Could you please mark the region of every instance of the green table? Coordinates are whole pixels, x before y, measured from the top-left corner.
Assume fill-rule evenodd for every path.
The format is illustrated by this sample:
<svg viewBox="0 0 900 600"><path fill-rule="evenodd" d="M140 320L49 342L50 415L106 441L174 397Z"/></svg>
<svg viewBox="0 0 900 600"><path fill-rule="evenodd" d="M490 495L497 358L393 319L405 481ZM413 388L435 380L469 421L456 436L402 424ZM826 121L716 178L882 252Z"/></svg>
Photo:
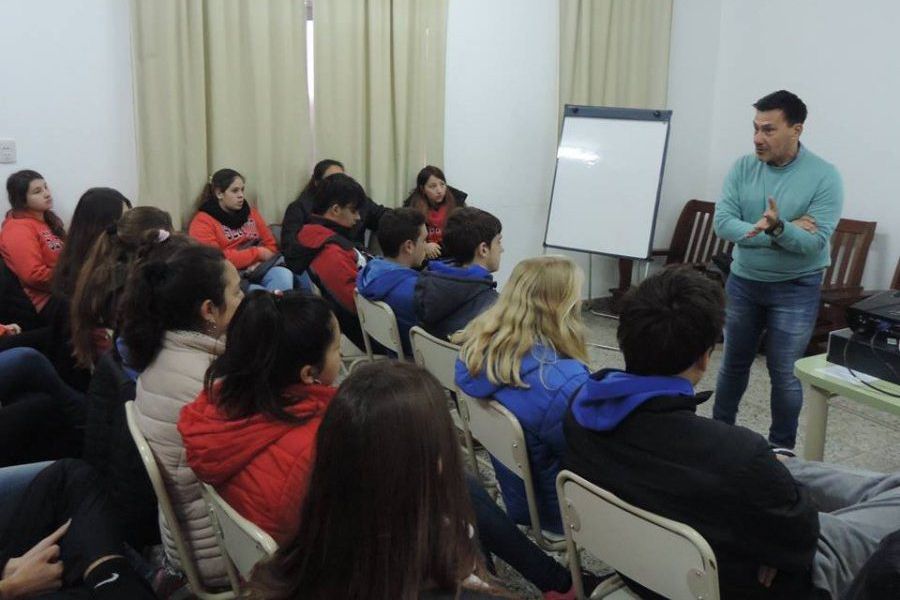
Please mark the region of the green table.
<svg viewBox="0 0 900 600"><path fill-rule="evenodd" d="M821 372L820 369L834 365L826 361L826 354L821 354L797 360L794 367L794 374L803 382L810 386L810 394L806 396L807 410L803 459L821 461L823 457L828 413L828 401L835 396L840 396L889 413L900 415L900 398L895 398L874 390L858 382L853 382ZM887 382L876 380L871 384L896 394L900 394L900 386Z"/></svg>

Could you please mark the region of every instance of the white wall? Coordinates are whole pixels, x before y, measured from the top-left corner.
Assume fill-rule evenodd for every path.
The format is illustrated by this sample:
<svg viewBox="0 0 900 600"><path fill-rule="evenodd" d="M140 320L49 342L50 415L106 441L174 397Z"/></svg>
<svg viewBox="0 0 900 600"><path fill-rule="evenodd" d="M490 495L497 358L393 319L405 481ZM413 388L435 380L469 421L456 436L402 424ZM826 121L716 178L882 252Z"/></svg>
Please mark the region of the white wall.
<svg viewBox="0 0 900 600"><path fill-rule="evenodd" d="M13 138L17 141L18 161L13 164L0 164L0 178L4 183L8 175L20 169L30 168L42 172L51 187L58 213L67 222L81 193L91 186L110 186L118 189L133 201L137 200L138 181L133 106L129 2L118 0L0 0L0 21L3 31L0 39L0 87L0 138ZM8 206L4 189L0 194L0 214L5 213Z"/></svg>
<svg viewBox="0 0 900 600"><path fill-rule="evenodd" d="M450 183L470 193L469 203L494 213L503 222L505 251L498 280L504 282L514 265L523 258L542 254L542 244L554 168L558 134L556 120L558 101L558 11L556 3L542 0L450 0L448 13L446 72L444 169Z"/></svg>
<svg viewBox="0 0 900 600"><path fill-rule="evenodd" d="M674 122L701 147L707 143L706 155L687 138L672 139L667 174L672 215L676 204L694 195L716 201L726 172L738 155L752 151L752 102L767 93L783 87L795 92L807 103L809 114L802 140L810 149L836 165L843 177L845 193L843 217L878 221L878 226L863 281L868 288L885 288L900 254L900 148L900 120L893 117L900 94L900 74L895 61L900 52L896 26L900 23L900 5L892 0L873 0L863 3L849 3L839 0L722 0L720 12L710 0L675 0L668 104L675 112ZM687 167L696 163L696 179ZM710 53L717 58L714 70L711 66Z"/></svg>

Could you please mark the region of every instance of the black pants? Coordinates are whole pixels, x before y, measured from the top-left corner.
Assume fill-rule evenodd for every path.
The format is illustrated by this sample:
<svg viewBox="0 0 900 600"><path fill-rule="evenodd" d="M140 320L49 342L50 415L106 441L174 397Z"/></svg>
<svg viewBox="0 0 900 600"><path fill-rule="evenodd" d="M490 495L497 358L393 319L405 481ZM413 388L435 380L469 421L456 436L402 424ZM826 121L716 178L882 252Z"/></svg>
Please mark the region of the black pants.
<svg viewBox="0 0 900 600"><path fill-rule="evenodd" d="M64 565L64 587L78 586L86 568L100 557L123 554L122 537L114 520L109 518L109 505L96 474L86 463L75 459L64 459L55 462L39 473L22 494L18 502L6 502L0 509L0 571L10 558L20 556L71 518L72 522L66 534L60 541L60 558Z"/></svg>

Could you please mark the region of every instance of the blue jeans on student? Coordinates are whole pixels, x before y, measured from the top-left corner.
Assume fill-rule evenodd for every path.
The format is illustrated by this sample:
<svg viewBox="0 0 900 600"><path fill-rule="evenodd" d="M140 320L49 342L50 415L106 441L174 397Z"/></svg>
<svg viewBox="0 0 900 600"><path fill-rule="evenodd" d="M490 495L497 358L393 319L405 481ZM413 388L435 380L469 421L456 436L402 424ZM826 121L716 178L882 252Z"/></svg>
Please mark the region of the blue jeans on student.
<svg viewBox="0 0 900 600"><path fill-rule="evenodd" d="M52 463L52 461L45 461L0 468L0 525L8 521L7 516L13 507L15 507L25 490L37 474Z"/></svg>
<svg viewBox="0 0 900 600"><path fill-rule="evenodd" d="M751 365L757 353L762 332L766 331L766 361L771 383L770 403L772 418L768 439L774 445L787 448L794 448L799 415L802 405L802 385L793 373L794 363L801 358L808 343L818 314L822 276L817 273L793 280L782 282L762 282L747 280L733 274L729 276L726 285L727 300L724 355L717 381L713 417L727 423L734 424L740 402L747 385Z"/></svg>
<svg viewBox="0 0 900 600"><path fill-rule="evenodd" d="M284 266L272 266L263 276L260 284L251 284L248 289L253 290L264 289L270 291L286 291L294 289L294 277L292 272Z"/></svg>
<svg viewBox="0 0 900 600"><path fill-rule="evenodd" d="M476 518L478 537L486 560L490 568L492 554L502 559L543 592L554 590L559 591L568 591L572 584L569 570L543 551L525 535L487 493L481 484L474 476L467 474L466 479Z"/></svg>

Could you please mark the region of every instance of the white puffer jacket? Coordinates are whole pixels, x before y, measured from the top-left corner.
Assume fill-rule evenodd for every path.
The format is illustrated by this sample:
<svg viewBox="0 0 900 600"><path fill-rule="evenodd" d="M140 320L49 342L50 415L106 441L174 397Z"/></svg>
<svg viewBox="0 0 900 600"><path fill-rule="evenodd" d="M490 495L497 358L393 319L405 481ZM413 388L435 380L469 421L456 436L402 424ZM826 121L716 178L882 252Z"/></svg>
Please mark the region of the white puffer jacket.
<svg viewBox="0 0 900 600"><path fill-rule="evenodd" d="M225 344L201 333L184 331L167 331L165 335L162 348L155 360L142 372L137 381L135 405L138 426L146 438L157 460L187 543L191 549L205 586L213 587L228 586L228 581L224 559L220 553L206 505L202 497L199 482L187 463L185 450L177 426L181 408L193 401L202 389L204 375L213 358L224 350ZM180 565L172 536L160 512L160 530L167 556L175 567Z"/></svg>

